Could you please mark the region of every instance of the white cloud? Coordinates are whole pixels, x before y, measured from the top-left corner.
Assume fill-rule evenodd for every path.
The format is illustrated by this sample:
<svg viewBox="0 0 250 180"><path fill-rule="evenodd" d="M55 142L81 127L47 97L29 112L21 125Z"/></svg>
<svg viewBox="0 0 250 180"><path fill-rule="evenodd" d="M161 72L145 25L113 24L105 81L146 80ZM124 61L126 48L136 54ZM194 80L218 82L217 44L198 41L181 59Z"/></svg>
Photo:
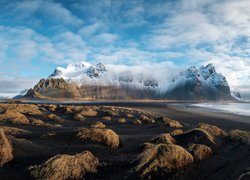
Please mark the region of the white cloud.
<svg viewBox="0 0 250 180"><path fill-rule="evenodd" d="M74 14L59 3L54 1L42 0L38 0L34 1L30 0L26 0L22 1L11 1L3 2L4 6L2 6L3 13L0 16L3 19L8 22L9 21L15 22L18 25L26 25L31 26L37 28L37 27L41 27L48 28L48 25L52 26L61 25L65 24L63 25L79 26L83 24L83 20L74 15Z"/></svg>

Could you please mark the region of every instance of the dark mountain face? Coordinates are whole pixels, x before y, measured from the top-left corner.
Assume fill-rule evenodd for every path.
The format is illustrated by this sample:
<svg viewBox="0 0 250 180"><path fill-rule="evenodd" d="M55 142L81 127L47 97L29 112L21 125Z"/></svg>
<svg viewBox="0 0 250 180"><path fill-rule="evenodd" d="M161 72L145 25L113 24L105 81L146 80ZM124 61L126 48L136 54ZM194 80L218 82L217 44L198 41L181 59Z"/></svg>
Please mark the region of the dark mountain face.
<svg viewBox="0 0 250 180"><path fill-rule="evenodd" d="M172 89L171 89L165 93L165 97L169 99L190 99L197 100L195 99L208 100L231 100L232 98L230 91L230 88L225 77L220 74L217 73L214 67L210 64L205 67L203 66L198 69L197 68L193 66L182 72L172 80Z"/></svg>
<svg viewBox="0 0 250 180"><path fill-rule="evenodd" d="M73 69L73 74L77 74L78 70L81 74L77 77L82 77L80 85L74 82L74 78L67 78L67 80L59 77L66 77L64 68L59 68L47 79L41 79L37 85L25 95L25 97L36 98L42 97L53 98L75 98L98 99L167 99L190 100L229 100L233 99L230 92L230 88L225 77L217 73L214 66L210 64L206 66L201 66L199 69L193 66L184 71L181 72L173 78L168 88L164 90L159 82L152 78L146 78L142 76L139 80L134 80L130 73L122 74L115 81L110 76L107 69L103 64L99 63L99 64L89 67L82 65L80 67L72 66L69 68ZM67 68L67 73L71 74Z"/></svg>

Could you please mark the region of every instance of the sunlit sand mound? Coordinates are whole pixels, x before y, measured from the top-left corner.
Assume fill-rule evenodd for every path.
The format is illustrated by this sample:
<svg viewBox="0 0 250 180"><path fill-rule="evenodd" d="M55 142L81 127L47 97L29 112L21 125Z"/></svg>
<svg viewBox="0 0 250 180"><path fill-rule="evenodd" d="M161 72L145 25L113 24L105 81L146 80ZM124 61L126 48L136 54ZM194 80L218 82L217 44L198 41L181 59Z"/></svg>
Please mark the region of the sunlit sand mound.
<svg viewBox="0 0 250 180"><path fill-rule="evenodd" d="M1 126L1 130L2 128L4 132L6 135L14 135L21 134L25 134L32 133L30 131L18 128L5 126Z"/></svg>
<svg viewBox="0 0 250 180"><path fill-rule="evenodd" d="M41 179L58 180L79 179L84 179L85 174L88 173L95 173L97 172L97 168L99 165L99 160L92 153L88 151L86 151L82 152L82 153L74 155L57 155L51 158L44 163L45 164L32 166L29 169L31 176L36 179Z"/></svg>
<svg viewBox="0 0 250 180"><path fill-rule="evenodd" d="M83 116L88 117L92 117L97 116L98 113L96 109L97 109L97 108L93 106L94 107L89 107L87 106L83 108L82 109L79 113L80 114Z"/></svg>
<svg viewBox="0 0 250 180"><path fill-rule="evenodd" d="M126 123L126 119L124 118L119 118L118 121L120 123Z"/></svg>
<svg viewBox="0 0 250 180"><path fill-rule="evenodd" d="M229 132L229 134L230 138L237 141L238 140L243 142L244 143L250 144L250 132L248 131L244 131L236 129L237 130L233 130Z"/></svg>
<svg viewBox="0 0 250 180"><path fill-rule="evenodd" d="M225 131L218 127L213 125L211 125L204 123L199 123L196 127L200 129L202 129L209 133L210 135L215 136L222 136L222 137L227 135L227 133Z"/></svg>
<svg viewBox="0 0 250 180"><path fill-rule="evenodd" d="M106 145L112 148L116 148L119 146L120 142L119 137L113 130L109 129L92 128L86 129L88 128L83 128L77 132L77 137L81 140L86 141L90 141L98 143L101 143Z"/></svg>
<svg viewBox="0 0 250 180"><path fill-rule="evenodd" d="M162 144L154 145L153 144L146 146L146 147L142 153L140 154L136 160L137 164L135 168L132 169L132 173L138 173L141 178L142 178L154 175L160 175L163 173L171 173L172 170L175 170L183 167L188 165L193 162L193 158L191 154L183 148L177 145L171 144Z"/></svg>
<svg viewBox="0 0 250 180"><path fill-rule="evenodd" d="M75 114L73 118L75 119L75 120L83 122L86 118L84 116L80 114L76 114L76 116Z"/></svg>
<svg viewBox="0 0 250 180"><path fill-rule="evenodd" d="M34 118L30 118L31 125L38 127L42 127L53 128L57 128L62 126L59 124L54 124L46 123L39 119Z"/></svg>
<svg viewBox="0 0 250 180"><path fill-rule="evenodd" d="M20 113L20 112L13 110L6 110L5 113L0 115L0 122L4 123L17 124L29 124L29 120L28 119L25 115Z"/></svg>
<svg viewBox="0 0 250 180"><path fill-rule="evenodd" d="M216 145L215 140L209 133L201 129L197 128L194 129L186 132L185 132L181 134L175 135L172 137L174 138L182 145L187 146L189 144L203 144L208 146L212 146Z"/></svg>
<svg viewBox="0 0 250 180"><path fill-rule="evenodd" d="M41 115L42 113L39 108L38 106L29 104L0 104L0 108L6 110L4 111L9 110L13 110L20 113L27 115Z"/></svg>
<svg viewBox="0 0 250 180"><path fill-rule="evenodd" d="M179 129L177 129L173 131L170 133L171 136L178 135L183 133L183 130Z"/></svg>
<svg viewBox="0 0 250 180"><path fill-rule="evenodd" d="M49 114L47 117L48 119L54 122L61 123L65 121L60 117L54 114Z"/></svg>
<svg viewBox="0 0 250 180"><path fill-rule="evenodd" d="M5 164L10 161L14 159L12 152L13 151L11 142L9 141L5 135L5 134L2 128L0 128L0 167L1 167Z"/></svg>
<svg viewBox="0 0 250 180"><path fill-rule="evenodd" d="M105 128L106 127L105 124L104 124L101 122L96 122L90 125L91 128Z"/></svg>
<svg viewBox="0 0 250 180"><path fill-rule="evenodd" d="M138 119L136 119L132 121L133 124L138 125L142 125L142 122Z"/></svg>
<svg viewBox="0 0 250 180"><path fill-rule="evenodd" d="M142 123L155 123L155 120L145 115L142 115L138 118L140 119Z"/></svg>
<svg viewBox="0 0 250 180"><path fill-rule="evenodd" d="M162 144L160 143L165 144L175 144L176 142L176 141L169 133L166 133L162 134L156 137L149 141L152 143L157 144Z"/></svg>
<svg viewBox="0 0 250 180"><path fill-rule="evenodd" d="M212 151L211 148L205 145L201 144L193 144L188 147L188 151L193 155L194 159L199 161L204 159L212 155Z"/></svg>
<svg viewBox="0 0 250 180"><path fill-rule="evenodd" d="M182 128L183 126L181 123L175 120L174 120L167 118L163 118L163 120L164 124L168 127L175 128Z"/></svg>
<svg viewBox="0 0 250 180"><path fill-rule="evenodd" d="M103 119L101 120L111 121L112 119L113 118L109 116L105 116L101 118Z"/></svg>

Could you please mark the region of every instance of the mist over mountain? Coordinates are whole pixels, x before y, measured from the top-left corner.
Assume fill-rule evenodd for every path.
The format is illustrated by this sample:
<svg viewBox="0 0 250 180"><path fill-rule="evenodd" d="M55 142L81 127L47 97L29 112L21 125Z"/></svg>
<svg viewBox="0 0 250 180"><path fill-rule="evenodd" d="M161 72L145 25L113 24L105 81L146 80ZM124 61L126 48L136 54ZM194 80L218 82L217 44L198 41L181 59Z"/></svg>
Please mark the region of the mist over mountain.
<svg viewBox="0 0 250 180"><path fill-rule="evenodd" d="M92 65L88 63L82 62L75 64L70 64L65 68L61 67L57 67L51 75L44 79L41 79L37 85L35 85L33 89L29 90L24 97L33 98L74 98L97 99L165 99L188 100L225 100L240 99L241 97L237 91L231 91L228 83L225 77L221 74L217 73L215 67L211 64L199 67L192 66L185 70L174 73L159 74L156 69L147 70L140 68L120 68L113 65L106 65L99 63Z"/></svg>

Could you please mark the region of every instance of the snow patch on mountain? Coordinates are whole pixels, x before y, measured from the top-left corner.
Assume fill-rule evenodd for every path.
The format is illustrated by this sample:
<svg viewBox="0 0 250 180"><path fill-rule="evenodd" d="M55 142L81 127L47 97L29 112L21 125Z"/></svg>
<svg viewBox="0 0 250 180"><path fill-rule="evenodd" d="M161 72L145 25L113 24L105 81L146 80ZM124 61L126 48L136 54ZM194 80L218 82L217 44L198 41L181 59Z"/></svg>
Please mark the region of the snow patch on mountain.
<svg viewBox="0 0 250 180"><path fill-rule="evenodd" d="M49 76L49 78L62 78L69 82L77 83L80 86L93 86L97 85L102 86L132 86L138 88L143 88L147 87L151 88L155 88L158 86L158 82L152 77L146 77L142 74L140 73L136 73L129 71L125 71L119 72L118 73L116 69L113 69L113 66L105 66L104 64L100 63L99 63L92 65L81 62L82 63L67 66L66 68L58 67L55 69L54 73Z"/></svg>
<svg viewBox="0 0 250 180"><path fill-rule="evenodd" d="M116 66L112 65L106 65L99 63L92 65L81 61L81 63L70 65L65 68L59 67L55 69L54 73L49 76L49 78L62 78L66 81L76 83L79 87L90 86L120 86L139 89L143 89L148 88L153 89L156 93L161 94L166 94L170 92L174 97L175 93L174 94L175 90L179 90L179 94L185 94L187 90L191 92L186 94L191 97L191 99L196 97L201 98L206 98L206 96L212 99L214 97L218 98L223 95L225 99L229 96L236 97L234 98L239 100L240 94L232 90L231 91L228 82L224 76L216 72L215 68L211 63L206 66L202 66L199 68L192 66L174 76L169 76L162 74L160 78L157 79L154 72L149 70L146 71L136 72L132 69L127 68L122 69L116 69Z"/></svg>

